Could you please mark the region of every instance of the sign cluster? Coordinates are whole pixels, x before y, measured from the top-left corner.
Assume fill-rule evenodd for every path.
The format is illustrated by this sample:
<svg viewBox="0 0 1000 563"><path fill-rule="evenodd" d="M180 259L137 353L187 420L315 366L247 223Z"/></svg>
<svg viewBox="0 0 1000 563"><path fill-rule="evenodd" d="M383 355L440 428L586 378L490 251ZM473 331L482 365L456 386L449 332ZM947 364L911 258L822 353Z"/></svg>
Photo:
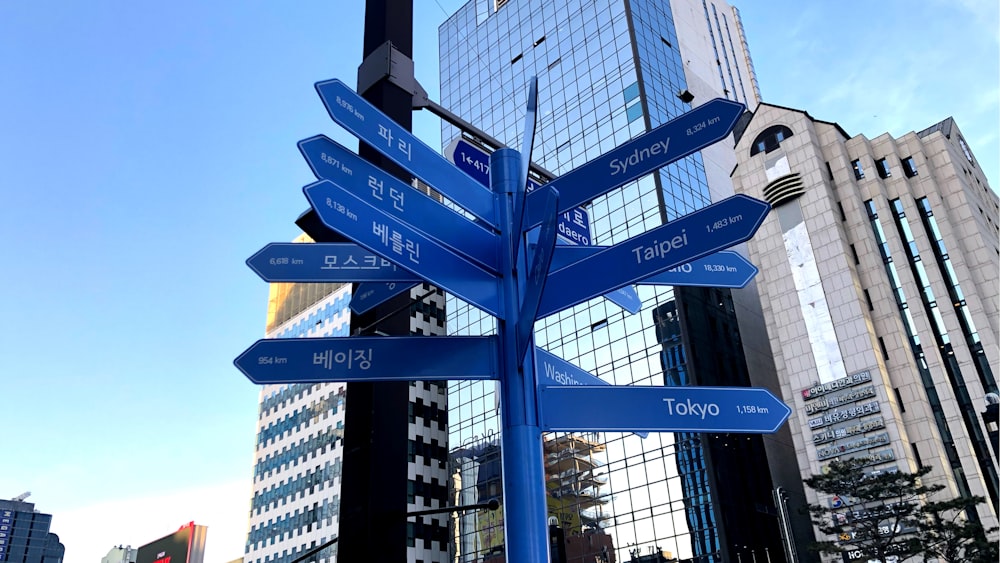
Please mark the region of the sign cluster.
<svg viewBox="0 0 1000 563"><path fill-rule="evenodd" d="M299 338L259 340L235 360L236 367L255 383L475 379L499 380L503 408L503 449L523 455L504 457L505 511L524 516L508 523L508 541L511 560L540 561L546 547L527 546L546 524L540 436L542 431L703 432L775 433L791 410L766 389L748 388L614 386L533 345L534 321L602 295L635 313L641 304L634 284L744 287L758 270L737 253L723 250L751 238L770 209L769 204L738 194L615 245L594 246L585 204L610 191L727 137L745 106L722 98L709 102L541 186L528 181L538 82L530 82L523 153L504 148L489 154L460 139L448 149L451 162L398 125L339 80L327 80L315 86L332 119L466 212L460 215L322 135L300 141L299 148L318 180L303 189L319 220L352 243L270 243L246 261L252 270L268 282L361 282L350 307L359 313L419 283L430 282L499 319L497 336Z"/></svg>

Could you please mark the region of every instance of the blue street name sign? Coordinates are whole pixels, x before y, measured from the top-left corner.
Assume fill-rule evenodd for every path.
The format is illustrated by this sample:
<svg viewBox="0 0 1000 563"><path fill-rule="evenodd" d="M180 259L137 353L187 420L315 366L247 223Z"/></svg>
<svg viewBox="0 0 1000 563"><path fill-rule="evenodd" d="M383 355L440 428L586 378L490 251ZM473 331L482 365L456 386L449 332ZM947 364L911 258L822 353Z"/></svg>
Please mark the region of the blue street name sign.
<svg viewBox="0 0 1000 563"><path fill-rule="evenodd" d="M539 388L539 404L542 429L546 431L611 431L690 432L775 433L788 417L792 410L765 388L625 386L547 386Z"/></svg>
<svg viewBox="0 0 1000 563"><path fill-rule="evenodd" d="M328 381L444 380L453 379L490 380L498 378L497 338L493 336L481 337L466 337L458 336L440 337L405 336L401 337L357 337L262 339L252 345L234 361L235 366L253 382L259 384L306 383Z"/></svg>
<svg viewBox="0 0 1000 563"><path fill-rule="evenodd" d="M746 107L742 104L720 98L716 98L586 163L550 182L560 193L560 211L568 210L590 201L612 190L702 149L723 139L729 134ZM534 194L528 194L523 225L526 230L540 223L543 204L542 198Z"/></svg>
<svg viewBox="0 0 1000 563"><path fill-rule="evenodd" d="M499 237L383 171L327 137L320 135L298 142L299 148L317 178L329 180L361 197L367 202L390 215L412 226L425 225L434 225L434 229L426 233L470 258L489 270L496 272L498 267Z"/></svg>
<svg viewBox="0 0 1000 563"><path fill-rule="evenodd" d="M583 302L617 288L634 283L749 239L756 232L770 208L768 203L740 194L696 211L551 273L544 292L538 315L542 317Z"/></svg>
<svg viewBox="0 0 1000 563"><path fill-rule="evenodd" d="M417 229L399 221L369 204L357 196L328 180L322 180L304 188L304 193L324 224L368 249L392 261L403 268L501 319L503 315L500 309L497 278L466 260Z"/></svg>
<svg viewBox="0 0 1000 563"><path fill-rule="evenodd" d="M738 252L723 250L673 268L637 282L640 285L656 285L743 288L758 273L758 269ZM551 268L555 271L587 257L598 253L610 247L593 246L589 247L571 247L561 246L556 248L556 255L553 260Z"/></svg>
<svg viewBox="0 0 1000 563"><path fill-rule="evenodd" d="M757 275L758 269L738 252L726 250L717 252L642 280L639 285L699 286L704 287L743 288Z"/></svg>
<svg viewBox="0 0 1000 563"><path fill-rule="evenodd" d="M417 282L423 281L380 256L352 243L270 243L246 260L247 265L266 282L369 282L380 281Z"/></svg>
<svg viewBox="0 0 1000 563"><path fill-rule="evenodd" d="M558 205L558 192L550 188L544 188L548 193L546 207L550 215L542 224L537 243L534 247L533 254L523 290L523 299L517 321L517 359L519 363L523 361L532 334L540 299L547 279L554 248L556 243L556 209Z"/></svg>
<svg viewBox="0 0 1000 563"><path fill-rule="evenodd" d="M492 226L497 228L497 223L492 192L469 177L446 160L439 154L391 119L339 80L334 79L316 83L315 87L333 120L409 172L422 180L449 199Z"/></svg>
<svg viewBox="0 0 1000 563"><path fill-rule="evenodd" d="M548 386L552 385L563 386L575 385L606 386L610 384L571 363L540 348L535 348L536 375L539 386ZM644 439L649 435L645 432L635 432L635 434Z"/></svg>
<svg viewBox="0 0 1000 563"><path fill-rule="evenodd" d="M413 288L419 284L404 282L388 282L384 283L359 283L356 287L351 299L349 306L351 310L356 314L363 314L373 309L380 304L396 296Z"/></svg>
<svg viewBox="0 0 1000 563"><path fill-rule="evenodd" d="M445 148L445 156L467 174L485 186L489 186L489 154L461 138L456 138ZM558 234L561 239L574 244L591 245L591 235L588 212L582 206L559 213L558 222ZM526 191L531 193L540 187L534 180L528 179Z"/></svg>

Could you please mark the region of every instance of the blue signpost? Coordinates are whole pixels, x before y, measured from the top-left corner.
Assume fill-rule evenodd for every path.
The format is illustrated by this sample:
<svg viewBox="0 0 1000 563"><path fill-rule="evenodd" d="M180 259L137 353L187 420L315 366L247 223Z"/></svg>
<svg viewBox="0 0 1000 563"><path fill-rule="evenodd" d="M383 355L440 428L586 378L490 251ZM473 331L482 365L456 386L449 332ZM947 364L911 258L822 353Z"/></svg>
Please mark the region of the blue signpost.
<svg viewBox="0 0 1000 563"><path fill-rule="evenodd" d="M266 339L258 340L233 362L252 382L263 384L335 381L446 380L450 379L493 380L498 379L497 337L465 337L425 338L417 336L403 337L360 337Z"/></svg>
<svg viewBox="0 0 1000 563"><path fill-rule="evenodd" d="M765 388L625 386L547 386L539 389L543 431L620 431L743 433L774 433L788 418L792 410Z"/></svg>
<svg viewBox="0 0 1000 563"><path fill-rule="evenodd" d="M333 119L497 231L490 231L462 218L462 224L430 207L418 214L373 203L388 192L376 190L372 183L405 193L406 206L415 199L405 184L388 182L381 172L355 163L352 156L317 136L299 144L320 180L303 190L321 221L368 251L409 272L388 283L366 283L357 306L380 302L384 294L407 289L417 280L426 280L498 317L496 337L357 337L258 341L233 363L253 381L263 383L416 379L498 379L502 401L502 452L507 562L547 563L548 533L542 442L542 431L614 430L618 431L775 432L791 411L764 389L628 387L611 386L534 347L533 328L535 319L635 282L668 283L671 268L688 276L689 285L721 282L723 273L752 278L746 267L723 261L699 259L753 236L770 205L744 196L735 196L606 249L555 247L561 213L727 136L744 106L716 99L527 194L525 178L533 138L535 86L530 89L523 155L505 147L489 155L489 189L439 156L336 79L315 86ZM302 244L303 250L270 245L247 261L264 279L325 280L322 264L345 262L348 255L369 256L355 246L325 247ZM548 385L560 373L576 382L599 385ZM530 244L526 232L542 224L536 244ZM738 283L731 275L724 283Z"/></svg>
<svg viewBox="0 0 1000 563"><path fill-rule="evenodd" d="M398 267L388 260L353 243L270 243L246 260L246 264L266 282L378 282L420 282L422 279Z"/></svg>
<svg viewBox="0 0 1000 563"><path fill-rule="evenodd" d="M413 174L474 215L494 227L498 226L492 193L450 163L439 154L392 120L339 80L334 79L317 83L315 87L333 120L409 172Z"/></svg>
<svg viewBox="0 0 1000 563"><path fill-rule="evenodd" d="M360 197L387 214L412 226L429 224L435 226L432 232L426 234L473 260L480 266L495 273L498 263L499 237L383 171L325 136L320 135L298 142L300 151L318 179L329 180Z"/></svg>
<svg viewBox="0 0 1000 563"><path fill-rule="evenodd" d="M736 195L696 211L583 259L552 273L539 309L539 317L549 315L595 297L611 289L638 282L651 276L747 240L756 232L770 208L770 204L742 195Z"/></svg>
<svg viewBox="0 0 1000 563"><path fill-rule="evenodd" d="M758 269L738 252L726 250L717 252L696 260L674 267L655 275L646 278L636 283L643 285L694 286L705 287L742 288L757 275ZM585 247L559 246L552 262L551 270L555 271L610 248L597 246Z"/></svg>
<svg viewBox="0 0 1000 563"><path fill-rule="evenodd" d="M496 277L476 266L420 231L383 212L352 193L327 180L322 180L303 188L304 193L322 222L327 226L415 274L441 287L495 316L503 317L499 304Z"/></svg>

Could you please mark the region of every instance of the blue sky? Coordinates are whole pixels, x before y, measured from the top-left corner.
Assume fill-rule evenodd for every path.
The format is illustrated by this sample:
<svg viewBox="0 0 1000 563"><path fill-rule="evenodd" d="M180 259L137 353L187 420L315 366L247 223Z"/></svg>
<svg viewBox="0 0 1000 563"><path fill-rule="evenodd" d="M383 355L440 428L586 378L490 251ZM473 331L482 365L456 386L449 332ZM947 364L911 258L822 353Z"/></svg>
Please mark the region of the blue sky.
<svg viewBox="0 0 1000 563"><path fill-rule="evenodd" d="M296 148L296 141L322 132L350 147L357 143L329 120L312 84L331 77L353 84L361 57L362 2L200 2L140 3L111 0L104 2L0 2L0 225L2 317L0 328L0 499L30 491L38 509L55 515L53 529L66 543L66 563L94 562L116 544L144 544L191 520L209 526L207 563L227 561L242 555L250 493L258 389L233 368L231 361L263 333L267 288L243 262L268 242L291 240L298 232L292 221L308 207L300 188L314 179ZM780 2L739 2L764 101L806 110L816 118L840 123L849 134L902 136L953 115L995 190L998 186L998 99L998 18L996 1ZM437 100L437 26L462 3L450 0L416 1L416 77ZM430 146L439 146L437 119L417 113L416 134Z"/></svg>

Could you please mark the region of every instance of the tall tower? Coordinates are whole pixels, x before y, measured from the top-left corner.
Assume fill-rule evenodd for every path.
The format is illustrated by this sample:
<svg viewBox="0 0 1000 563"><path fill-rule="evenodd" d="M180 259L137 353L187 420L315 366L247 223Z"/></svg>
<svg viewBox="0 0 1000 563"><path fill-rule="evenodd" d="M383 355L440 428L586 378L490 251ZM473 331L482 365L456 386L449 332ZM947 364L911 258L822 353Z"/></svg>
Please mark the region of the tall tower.
<svg viewBox="0 0 1000 563"><path fill-rule="evenodd" d="M337 537L339 526L345 409L350 407L345 383L265 385L261 388L249 529L244 558L245 563L285 563ZM432 383L413 383L410 388L409 469L408 504L413 510L442 506L446 501L447 472L443 450L447 439L446 387ZM334 337L349 335L351 284L277 283L270 285L265 338ZM443 559L447 549L447 514L424 518L421 524L408 526L409 560L435 561ZM412 334L442 334L444 330L444 296L425 285L412 289L413 296L424 298L410 308ZM336 561L336 543L315 555L314 561ZM294 242L312 242L304 234ZM378 546L372 546L374 560L378 559Z"/></svg>
<svg viewBox="0 0 1000 563"><path fill-rule="evenodd" d="M34 509L34 504L24 500L30 494L26 493L9 500L0 500L0 561L14 561L26 563L61 563L64 557L65 549L58 536L50 531L53 516L41 513Z"/></svg>
<svg viewBox="0 0 1000 563"><path fill-rule="evenodd" d="M539 78L538 122L533 160L556 174L564 173L717 96L756 107L760 98L737 10L724 2L704 0L611 0L556 2L470 0L440 27L441 104L511 147L520 147L526 83L532 75ZM771 437L660 433L645 437L616 433L545 436L550 515L563 526L567 556L609 561L659 561L671 557L700 562L784 560L785 549L771 492L778 485L793 492L792 503L804 501L797 469L766 461L776 455L793 458L788 430ZM755 290L639 287L642 309L633 315L600 297L537 322L535 344L614 384L766 386L778 390ZM729 174L737 163L730 138L596 199L587 206L593 244L611 245L734 194ZM456 499L486 501L501 479L492 460L499 441L498 399L493 382L458 382L449 387L453 485ZM502 553L502 523L494 516L465 515L456 520L454 561L491 561ZM486 334L496 329L492 319L452 299L447 307L449 334ZM441 137L446 144L462 133L445 124ZM805 544L812 534L807 525L798 540Z"/></svg>
<svg viewBox="0 0 1000 563"><path fill-rule="evenodd" d="M885 133L871 140L862 135L850 136L836 123L818 120L801 110L762 104L742 132L736 148L740 163L733 176L738 191L772 202L773 210L749 245L752 260L760 266L758 284L784 400L794 410L789 422L802 475L817 474L833 459L864 458L872 470L935 468L926 479L946 486L940 498L979 495L989 500L974 515L987 529L997 525L998 482L995 417L991 427L985 414L996 401L1000 314L996 277L1000 267L1000 205L956 123L950 118L921 131L895 138ZM840 502L818 497L809 490L811 503Z"/></svg>

